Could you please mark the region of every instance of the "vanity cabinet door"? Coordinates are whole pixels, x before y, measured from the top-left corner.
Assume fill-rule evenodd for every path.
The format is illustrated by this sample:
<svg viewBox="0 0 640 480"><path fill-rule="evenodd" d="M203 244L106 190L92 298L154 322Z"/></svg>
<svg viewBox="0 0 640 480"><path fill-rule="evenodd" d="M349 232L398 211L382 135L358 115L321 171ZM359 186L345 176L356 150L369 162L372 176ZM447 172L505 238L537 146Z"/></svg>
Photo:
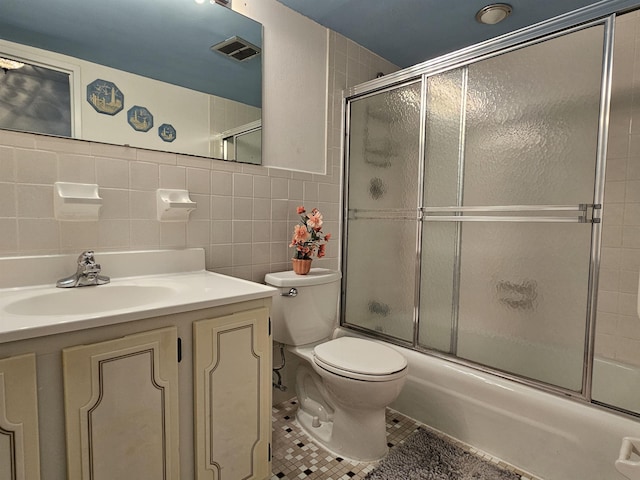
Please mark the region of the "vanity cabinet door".
<svg viewBox="0 0 640 480"><path fill-rule="evenodd" d="M34 353L0 359L0 480L36 480L40 478L39 444L37 400L36 365Z"/></svg>
<svg viewBox="0 0 640 480"><path fill-rule="evenodd" d="M177 328L170 327L93 344L71 347L63 350L63 364L68 474L68 480L179 480L178 407Z"/></svg>
<svg viewBox="0 0 640 480"><path fill-rule="evenodd" d="M270 477L271 405L271 341L267 307L222 317L194 322L194 368L196 475L197 480L262 480Z"/></svg>

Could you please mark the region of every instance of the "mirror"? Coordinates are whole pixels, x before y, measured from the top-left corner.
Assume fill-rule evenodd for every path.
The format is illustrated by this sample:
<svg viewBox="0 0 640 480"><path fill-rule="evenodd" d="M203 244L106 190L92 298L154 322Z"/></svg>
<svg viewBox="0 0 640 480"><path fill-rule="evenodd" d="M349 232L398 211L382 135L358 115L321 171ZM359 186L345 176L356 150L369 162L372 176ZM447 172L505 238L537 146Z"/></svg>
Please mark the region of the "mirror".
<svg viewBox="0 0 640 480"><path fill-rule="evenodd" d="M224 159L224 132L254 131L256 123L261 127L262 25L228 8L208 2L198 3L192 0L116 0L97 2L78 0L0 2L0 56L22 61L33 67L64 72L70 76L71 137L106 143ZM260 153L253 148L249 160L227 156L229 160L260 163ZM121 102L117 108L96 108L96 102L108 102ZM3 70L0 74L8 79L17 71ZM5 95L10 95L7 85L14 82L0 82ZM11 129L34 131L20 125ZM214 45L221 45L220 51L211 50Z"/></svg>

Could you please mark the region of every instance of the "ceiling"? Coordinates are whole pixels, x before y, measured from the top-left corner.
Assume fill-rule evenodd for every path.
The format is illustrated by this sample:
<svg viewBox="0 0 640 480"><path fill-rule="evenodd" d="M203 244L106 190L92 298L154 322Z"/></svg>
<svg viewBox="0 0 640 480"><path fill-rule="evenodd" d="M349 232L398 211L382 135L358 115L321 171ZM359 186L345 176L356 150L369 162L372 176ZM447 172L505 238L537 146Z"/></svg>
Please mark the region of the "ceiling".
<svg viewBox="0 0 640 480"><path fill-rule="evenodd" d="M513 8L513 14L497 25L484 25L475 20L476 12L492 1L485 0L292 0L277 0L282 4L343 35L402 68L408 67L424 61L483 41L597 2L593 0L506 0Z"/></svg>

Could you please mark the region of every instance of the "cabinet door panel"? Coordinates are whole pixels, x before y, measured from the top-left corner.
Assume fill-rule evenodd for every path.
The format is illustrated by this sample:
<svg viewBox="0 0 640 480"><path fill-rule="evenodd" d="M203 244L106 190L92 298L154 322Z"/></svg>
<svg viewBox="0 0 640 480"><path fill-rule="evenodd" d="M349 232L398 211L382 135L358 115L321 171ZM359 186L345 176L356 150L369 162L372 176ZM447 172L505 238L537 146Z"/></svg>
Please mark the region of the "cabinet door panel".
<svg viewBox="0 0 640 480"><path fill-rule="evenodd" d="M176 355L177 329L172 327L94 344L63 349L63 360L69 479L89 479L94 480L131 479L167 480L179 478L177 374L177 360Z"/></svg>
<svg viewBox="0 0 640 480"><path fill-rule="evenodd" d="M270 476L269 446L271 435L271 344L268 329L268 310L265 308L213 319L194 322L194 364L196 455L196 478L220 480L264 479Z"/></svg>
<svg viewBox="0 0 640 480"><path fill-rule="evenodd" d="M8 358L0 359L0 480L36 480L40 478L38 422L37 401L36 365L34 353Z"/></svg>

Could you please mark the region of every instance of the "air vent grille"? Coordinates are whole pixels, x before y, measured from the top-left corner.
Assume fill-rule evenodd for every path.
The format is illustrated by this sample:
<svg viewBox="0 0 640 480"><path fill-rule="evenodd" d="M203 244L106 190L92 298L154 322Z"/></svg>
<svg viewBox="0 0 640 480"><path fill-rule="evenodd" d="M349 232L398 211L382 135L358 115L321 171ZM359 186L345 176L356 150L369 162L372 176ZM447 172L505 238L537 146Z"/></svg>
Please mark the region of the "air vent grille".
<svg viewBox="0 0 640 480"><path fill-rule="evenodd" d="M240 37L234 36L224 41L212 46L211 50L219 53L238 61L245 61L258 55L261 53L261 49Z"/></svg>

